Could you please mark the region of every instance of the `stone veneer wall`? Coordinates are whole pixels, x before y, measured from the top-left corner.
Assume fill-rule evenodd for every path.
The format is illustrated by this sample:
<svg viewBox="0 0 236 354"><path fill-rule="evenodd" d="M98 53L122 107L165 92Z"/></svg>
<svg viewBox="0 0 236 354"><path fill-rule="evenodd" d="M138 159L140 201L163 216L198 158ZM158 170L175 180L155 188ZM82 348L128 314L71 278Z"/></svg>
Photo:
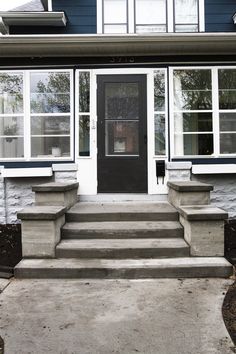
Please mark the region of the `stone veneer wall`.
<svg viewBox="0 0 236 354"><path fill-rule="evenodd" d="M41 184L54 181L59 182L77 182L77 173L74 171L62 171L53 173L55 174L51 177L13 178L5 178L3 179L0 175L0 224L16 224L20 222L17 218L17 212L25 207L30 206L34 204L34 192L32 192L32 186L34 185Z"/></svg>
<svg viewBox="0 0 236 354"><path fill-rule="evenodd" d="M236 174L223 174L219 175L192 175L190 179L209 184L214 185L214 189L211 193L211 201L212 205L216 206L223 209L229 213L229 218L236 218Z"/></svg>

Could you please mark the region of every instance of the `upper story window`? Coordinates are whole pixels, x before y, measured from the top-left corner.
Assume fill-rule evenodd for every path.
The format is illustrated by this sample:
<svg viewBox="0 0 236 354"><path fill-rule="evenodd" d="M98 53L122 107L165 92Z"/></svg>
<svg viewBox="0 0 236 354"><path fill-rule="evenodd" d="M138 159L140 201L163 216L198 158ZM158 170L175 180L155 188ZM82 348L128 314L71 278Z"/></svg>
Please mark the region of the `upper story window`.
<svg viewBox="0 0 236 354"><path fill-rule="evenodd" d="M97 0L97 14L98 24L97 22L98 33L149 33L172 32L200 32L204 31L204 0Z"/></svg>

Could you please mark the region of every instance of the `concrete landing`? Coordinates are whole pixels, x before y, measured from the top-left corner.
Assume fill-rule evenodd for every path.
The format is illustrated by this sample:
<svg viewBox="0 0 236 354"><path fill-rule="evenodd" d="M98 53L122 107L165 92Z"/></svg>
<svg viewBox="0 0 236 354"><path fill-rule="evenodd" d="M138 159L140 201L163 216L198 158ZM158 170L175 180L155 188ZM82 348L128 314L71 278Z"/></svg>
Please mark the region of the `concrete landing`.
<svg viewBox="0 0 236 354"><path fill-rule="evenodd" d="M221 309L224 296L231 281L216 279L186 280L160 279L162 280L110 281L45 280L37 281L28 280L18 281L12 281L0 296L1 314L1 336L5 343L5 354L136 354L232 354L232 343L224 325L221 313Z"/></svg>

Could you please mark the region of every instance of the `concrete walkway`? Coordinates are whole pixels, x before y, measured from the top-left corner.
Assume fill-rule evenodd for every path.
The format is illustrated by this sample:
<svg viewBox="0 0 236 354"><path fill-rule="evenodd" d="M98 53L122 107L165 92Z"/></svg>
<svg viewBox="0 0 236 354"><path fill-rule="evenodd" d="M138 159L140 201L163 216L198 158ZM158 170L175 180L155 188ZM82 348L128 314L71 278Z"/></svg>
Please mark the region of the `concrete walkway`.
<svg viewBox="0 0 236 354"><path fill-rule="evenodd" d="M90 281L66 280L13 280L0 295L0 336L5 340L5 354L44 354L48 353L59 354L130 354L134 353L161 354L232 354L233 345L224 326L221 311L222 302L228 287L233 281L218 279L177 280L162 279L158 280L94 280Z"/></svg>

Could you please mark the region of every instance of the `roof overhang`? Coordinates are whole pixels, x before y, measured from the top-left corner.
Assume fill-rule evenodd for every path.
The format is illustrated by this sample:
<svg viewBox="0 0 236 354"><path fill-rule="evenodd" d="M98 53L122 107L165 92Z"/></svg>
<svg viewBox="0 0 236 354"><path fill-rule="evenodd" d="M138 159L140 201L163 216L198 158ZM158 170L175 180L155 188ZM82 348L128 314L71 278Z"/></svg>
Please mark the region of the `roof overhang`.
<svg viewBox="0 0 236 354"><path fill-rule="evenodd" d="M38 35L10 35L0 36L0 57L47 57L98 56L136 56L147 55L151 56L184 55L236 55L236 33L197 33L193 34L165 33L167 34L143 35L134 34L132 35Z"/></svg>
<svg viewBox="0 0 236 354"><path fill-rule="evenodd" d="M2 27L0 24L0 32L3 34L7 34L6 29L10 26L55 26L59 27L66 26L66 21L67 23L66 17L64 12L43 11L45 12L0 12L0 22L2 23ZM2 30L3 26L6 28Z"/></svg>

